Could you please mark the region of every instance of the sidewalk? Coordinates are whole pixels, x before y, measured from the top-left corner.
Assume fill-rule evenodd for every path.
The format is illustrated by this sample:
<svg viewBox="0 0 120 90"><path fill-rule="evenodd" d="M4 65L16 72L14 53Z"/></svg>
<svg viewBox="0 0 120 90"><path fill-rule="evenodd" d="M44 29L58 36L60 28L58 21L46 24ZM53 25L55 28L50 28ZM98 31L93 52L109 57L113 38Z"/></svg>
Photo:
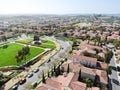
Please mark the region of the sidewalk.
<svg viewBox="0 0 120 90"><path fill-rule="evenodd" d="M15 77L9 80L5 85L4 90L8 90L14 85L18 82L19 82L20 78L18 77L22 77L20 76L24 77L29 73L34 70L34 68L38 67L39 66L47 60L52 56L57 53L60 49L60 44L54 41L56 45L56 49L53 50L53 51L42 58L40 58L42 59L30 67L28 71L24 71L19 74Z"/></svg>

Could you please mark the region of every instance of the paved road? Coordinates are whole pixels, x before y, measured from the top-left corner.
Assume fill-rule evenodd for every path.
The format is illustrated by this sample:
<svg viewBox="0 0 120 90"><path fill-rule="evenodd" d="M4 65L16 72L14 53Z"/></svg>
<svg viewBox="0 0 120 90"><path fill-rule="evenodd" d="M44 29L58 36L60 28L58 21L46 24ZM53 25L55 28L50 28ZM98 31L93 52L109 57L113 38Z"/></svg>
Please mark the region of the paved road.
<svg viewBox="0 0 120 90"><path fill-rule="evenodd" d="M48 71L49 69L54 66L54 62L55 60L60 60L59 58L60 58L61 55L64 56L66 52L69 50L70 45L69 42L64 42L65 41L57 40L57 42L59 42L61 46L61 50L55 55L50 59L51 61L49 63L45 63L45 64L39 67L39 72L36 73L34 73L33 77L30 78L26 78L26 83L22 85L19 85L18 90L27 90L27 89L25 88L28 83L32 83L32 82L38 81L40 79L38 76L42 75L42 71L44 70L44 71ZM56 41L56 39L54 37L45 37L50 39L52 39ZM28 90L29 90L29 89Z"/></svg>
<svg viewBox="0 0 120 90"><path fill-rule="evenodd" d="M118 80L117 71L116 67L117 69L115 61L116 58L114 53L113 57L110 62L109 66L110 66L114 67L112 69L112 74L110 76L111 81L110 79L112 86L112 90L120 90L120 86L119 82L120 83ZM119 84L119 85L118 85L118 84Z"/></svg>

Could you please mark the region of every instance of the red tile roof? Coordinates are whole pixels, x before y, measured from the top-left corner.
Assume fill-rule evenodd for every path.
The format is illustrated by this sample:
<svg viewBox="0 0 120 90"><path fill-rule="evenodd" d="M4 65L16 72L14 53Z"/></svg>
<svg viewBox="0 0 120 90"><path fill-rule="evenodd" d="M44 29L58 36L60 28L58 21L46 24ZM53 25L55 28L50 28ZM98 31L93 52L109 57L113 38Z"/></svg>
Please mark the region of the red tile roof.
<svg viewBox="0 0 120 90"><path fill-rule="evenodd" d="M50 90L52 89L59 90L46 84L40 84L42 85L38 88L36 89L39 90Z"/></svg>
<svg viewBox="0 0 120 90"><path fill-rule="evenodd" d="M94 69L89 68L85 67L82 67L81 70L81 72L87 73L94 76L96 75L96 70Z"/></svg>
<svg viewBox="0 0 120 90"><path fill-rule="evenodd" d="M100 88L96 87L90 87L92 88L87 88L87 90L100 90Z"/></svg>
<svg viewBox="0 0 120 90"><path fill-rule="evenodd" d="M86 84L78 81L74 81L76 82L72 82L71 85L72 90L86 90Z"/></svg>
<svg viewBox="0 0 120 90"><path fill-rule="evenodd" d="M95 58L85 56L73 55L69 55L70 57L77 58L81 60L89 61L90 62L97 62L97 59Z"/></svg>
<svg viewBox="0 0 120 90"><path fill-rule="evenodd" d="M70 70L75 71L79 71L82 65L79 64L81 63L76 63L71 60L67 60L67 61L63 63L61 67L64 67L64 70L68 70L67 69L69 63Z"/></svg>
<svg viewBox="0 0 120 90"><path fill-rule="evenodd" d="M59 90L62 90L62 87L69 87L70 83L74 81L77 81L79 75L75 73L70 73L72 72L68 73L67 75L60 75L57 77L48 78L46 81L46 84L56 88Z"/></svg>
<svg viewBox="0 0 120 90"><path fill-rule="evenodd" d="M96 69L96 73L99 77L100 78L100 82L105 83L103 84L108 84L108 79L107 72L103 70L100 70Z"/></svg>
<svg viewBox="0 0 120 90"><path fill-rule="evenodd" d="M103 62L98 61L97 63L99 64L97 65L101 67L99 68L106 69L108 66L109 65Z"/></svg>

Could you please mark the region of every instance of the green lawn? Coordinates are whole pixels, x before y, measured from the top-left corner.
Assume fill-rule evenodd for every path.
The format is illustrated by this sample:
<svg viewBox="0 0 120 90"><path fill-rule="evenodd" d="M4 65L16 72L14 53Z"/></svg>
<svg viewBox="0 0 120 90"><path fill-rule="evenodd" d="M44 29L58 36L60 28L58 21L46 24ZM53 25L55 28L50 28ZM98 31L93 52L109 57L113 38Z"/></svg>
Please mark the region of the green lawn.
<svg viewBox="0 0 120 90"><path fill-rule="evenodd" d="M45 51L44 50L44 49L34 47L30 47L30 55L26 55L26 60L22 60L21 62L17 63L16 60L15 56L17 55L19 49L20 50L23 48L21 47L25 47L23 45L14 43L11 43L7 45L9 46L5 49L1 48L0 49L0 67L3 66L18 65L22 64L27 61L31 59L37 55Z"/></svg>
<svg viewBox="0 0 120 90"><path fill-rule="evenodd" d="M19 40L16 41L19 42L24 43L28 43L34 40L30 38L29 39Z"/></svg>
<svg viewBox="0 0 120 90"><path fill-rule="evenodd" d="M91 26L91 23L86 24L88 23L76 23L78 24L74 24L73 26L78 27L85 27L83 26L87 27Z"/></svg>
<svg viewBox="0 0 120 90"><path fill-rule="evenodd" d="M48 48L52 48L52 49L56 47L54 42L53 42L49 40L46 41L40 45L41 47Z"/></svg>

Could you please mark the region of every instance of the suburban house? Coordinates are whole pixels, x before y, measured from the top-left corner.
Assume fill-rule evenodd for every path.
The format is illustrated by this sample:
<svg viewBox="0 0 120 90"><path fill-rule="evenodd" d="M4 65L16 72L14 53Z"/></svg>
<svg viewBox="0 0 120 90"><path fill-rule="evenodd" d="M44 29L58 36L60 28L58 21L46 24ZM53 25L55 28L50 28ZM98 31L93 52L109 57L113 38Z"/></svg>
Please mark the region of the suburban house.
<svg viewBox="0 0 120 90"><path fill-rule="evenodd" d="M96 74L99 78L99 82L103 85L107 85L108 83L108 81L107 72L103 70L95 69L90 68L82 66L82 65L79 64L81 63L75 63L74 61L68 60L67 61L63 63L61 67L65 69L63 70L67 70L68 64L69 64L70 71L72 72L76 72L77 73L78 71L78 74L81 69L81 76L84 77L88 78L94 81L96 76ZM103 66L101 67L106 68L107 66L107 64L105 63L98 62Z"/></svg>
<svg viewBox="0 0 120 90"><path fill-rule="evenodd" d="M81 82L77 81L78 80L78 76L80 76L76 73L69 72L71 73L65 73L62 75L57 76L59 77L55 77L47 78L46 83L47 84L43 84L36 90L86 90L87 89L86 84Z"/></svg>
<svg viewBox="0 0 120 90"><path fill-rule="evenodd" d="M69 64L70 73L71 72L79 72L81 68L82 65L79 63L73 62L72 60L68 60L62 64L61 67L64 71L67 71L68 65Z"/></svg>
<svg viewBox="0 0 120 90"><path fill-rule="evenodd" d="M97 63L97 59L95 58L84 56L80 55L82 56L76 55L68 55L68 59L71 60L75 61L73 62L78 62L79 64L79 62L83 65L89 66L92 67L96 67Z"/></svg>
<svg viewBox="0 0 120 90"><path fill-rule="evenodd" d="M96 70L94 69L89 68L85 67L82 67L81 70L81 76L84 77L88 78L94 81L95 79L96 74Z"/></svg>

